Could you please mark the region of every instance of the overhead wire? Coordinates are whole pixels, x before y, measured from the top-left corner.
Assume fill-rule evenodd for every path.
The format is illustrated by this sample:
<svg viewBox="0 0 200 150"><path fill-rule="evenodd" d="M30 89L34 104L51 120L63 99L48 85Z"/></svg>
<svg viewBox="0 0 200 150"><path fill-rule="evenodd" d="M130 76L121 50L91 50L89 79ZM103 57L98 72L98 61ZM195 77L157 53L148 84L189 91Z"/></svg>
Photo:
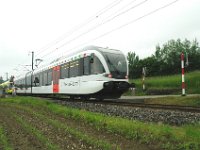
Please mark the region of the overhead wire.
<svg viewBox="0 0 200 150"><path fill-rule="evenodd" d="M101 15L103 14L117 5L124 0L116 0L114 1L106 6L106 7L97 12L96 14L91 17L87 19L86 20L75 27L58 38L52 42L48 44L46 44L48 45L42 48L38 51L35 52L37 53L36 57L40 54L42 53L54 45L58 43L68 37L73 33L76 32L81 29L85 26L87 25L96 19Z"/></svg>
<svg viewBox="0 0 200 150"><path fill-rule="evenodd" d="M140 4L135 5L132 7L120 13L119 13L111 18L108 19L102 22L101 23L94 26L90 28L86 31L77 36L61 45L62 46L57 47L57 49L58 49L66 45L67 44L71 43L72 41L76 40L81 37L88 33L89 33L103 25L109 22L122 15L137 7L138 7L143 4L147 2L149 0L145 0L139 3Z"/></svg>
<svg viewBox="0 0 200 150"><path fill-rule="evenodd" d="M180 0L177 0L173 1L156 9L145 14L139 17L124 24L118 27L107 32L102 34L99 36L88 41L78 45L68 50L70 51L82 46L92 41L94 41L103 37L116 31L119 30L124 27L129 25L130 24L134 23L142 19L155 13L161 10L170 6L179 1ZM52 53L48 53L48 54L43 56L42 58L43 58L51 54Z"/></svg>
<svg viewBox="0 0 200 150"><path fill-rule="evenodd" d="M124 11L117 14L118 15L110 16L112 18L108 18L108 19L104 21L99 24L93 26L86 31L78 35L72 39L69 40L63 44L56 48L57 49L59 49L67 44L68 44L87 34L98 28L103 25L109 22L122 15L128 12L133 9L138 7L147 2L149 0L145 0L135 5ZM45 55L40 58L44 58L44 56L46 56L50 54L51 53L49 53ZM130 3L133 3L135 1L137 0L135 0ZM126 6L128 6L127 4ZM123 8L125 8L124 6Z"/></svg>
<svg viewBox="0 0 200 150"><path fill-rule="evenodd" d="M91 17L90 17L83 22L73 28L72 29L61 36L59 37L55 40L49 43L45 46L40 49L41 50L35 51L35 57L39 56L42 53L47 50L54 45L55 45L61 41L68 37L73 33L76 32L81 29L85 26L89 24L96 19L101 15L102 15L114 7L122 2L124 0L116 0L112 2L107 5L102 9L97 12L96 14ZM18 66L13 69L13 70L16 69L20 68Z"/></svg>
<svg viewBox="0 0 200 150"><path fill-rule="evenodd" d="M130 24L131 24L140 20L157 12L161 10L170 6L179 1L180 0L176 0L174 1L173 1L156 9L142 16L135 19L120 26L116 28L101 35L96 38L95 37L92 41L96 40L109 34L118 30L119 30L124 27L129 25Z"/></svg>
<svg viewBox="0 0 200 150"><path fill-rule="evenodd" d="M80 47L89 43L92 41L94 41L105 36L114 32L121 29L122 28L129 25L130 24L134 23L142 19L155 13L170 6L179 1L180 0L176 0L169 3L167 3L167 4L160 7L143 15L139 17L124 24L114 29L102 34L99 36L95 38L91 39L91 40L84 43L80 44L77 46L70 49L68 50L70 51ZM49 55L48 53L45 57Z"/></svg>

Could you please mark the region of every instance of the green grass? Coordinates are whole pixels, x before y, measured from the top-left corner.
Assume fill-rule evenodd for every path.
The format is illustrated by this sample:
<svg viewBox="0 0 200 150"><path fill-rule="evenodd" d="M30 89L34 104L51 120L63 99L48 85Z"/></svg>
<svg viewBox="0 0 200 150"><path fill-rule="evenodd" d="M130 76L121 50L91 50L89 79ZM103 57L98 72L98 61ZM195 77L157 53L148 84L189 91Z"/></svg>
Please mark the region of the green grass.
<svg viewBox="0 0 200 150"><path fill-rule="evenodd" d="M5 132L2 126L0 126L0 143L3 145L4 149L5 150L12 150L13 148L9 145L8 140L5 134Z"/></svg>
<svg viewBox="0 0 200 150"><path fill-rule="evenodd" d="M167 76L148 77L146 77L145 82L147 89L181 89L182 78L181 73L180 74ZM186 93L191 94L199 94L200 92L200 71L196 71L187 73L185 73L186 92ZM134 80L130 80L130 82L132 82L136 83L136 94L139 95L145 95L145 94L142 90L142 79L136 79ZM173 94L181 94L181 90L175 93Z"/></svg>
<svg viewBox="0 0 200 150"><path fill-rule="evenodd" d="M81 132L76 129L68 127L65 122L65 124L64 124L59 121L47 118L46 116L40 113L36 112L34 112L34 110L27 107L19 106L20 105L15 105L15 107L20 108L18 109L23 110L27 111L27 112L32 114L38 118L39 118L49 124L50 124L55 127L59 129L62 128L64 132L70 133L72 135L78 139L80 139L88 144L98 147L103 148L105 150L109 150L113 147L112 146L111 144L107 142L102 139L103 140L99 140L89 136L84 133Z"/></svg>
<svg viewBox="0 0 200 150"><path fill-rule="evenodd" d="M172 96L168 97L155 98L151 99L145 99L144 103L149 104L159 104L168 105L172 105L187 106L200 107L200 96Z"/></svg>
<svg viewBox="0 0 200 150"><path fill-rule="evenodd" d="M88 123L99 129L105 130L112 133L116 133L126 137L127 138L139 141L143 143L159 145L165 148L170 149L192 149L196 150L200 149L200 124L192 125L186 125L179 127L162 124L150 123L146 123L138 121L134 121L117 117L111 117L107 116L97 113L93 113L83 110L74 109L63 106L46 101L37 100L37 98L19 97L14 98L9 98L0 100L2 102L21 104L27 106L44 108L49 110L56 114L62 115L66 117L70 117L74 119Z"/></svg>

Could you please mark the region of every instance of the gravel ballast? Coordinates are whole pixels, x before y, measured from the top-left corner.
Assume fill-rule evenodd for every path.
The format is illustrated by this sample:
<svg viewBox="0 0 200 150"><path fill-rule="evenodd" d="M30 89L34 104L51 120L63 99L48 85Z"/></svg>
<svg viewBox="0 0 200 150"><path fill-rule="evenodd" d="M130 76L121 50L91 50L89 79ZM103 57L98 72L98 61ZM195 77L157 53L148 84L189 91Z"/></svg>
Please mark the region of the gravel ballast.
<svg viewBox="0 0 200 150"><path fill-rule="evenodd" d="M122 106L103 104L88 103L80 102L72 102L62 101L62 104L66 105L73 108L84 109L92 112L96 112L105 114L109 116L118 116L124 118L135 120L138 120L146 122L152 122L163 123L173 125L178 125L178 126L186 124L192 124L200 122L200 113L185 112L168 110L154 109L146 108L130 107L126 106Z"/></svg>

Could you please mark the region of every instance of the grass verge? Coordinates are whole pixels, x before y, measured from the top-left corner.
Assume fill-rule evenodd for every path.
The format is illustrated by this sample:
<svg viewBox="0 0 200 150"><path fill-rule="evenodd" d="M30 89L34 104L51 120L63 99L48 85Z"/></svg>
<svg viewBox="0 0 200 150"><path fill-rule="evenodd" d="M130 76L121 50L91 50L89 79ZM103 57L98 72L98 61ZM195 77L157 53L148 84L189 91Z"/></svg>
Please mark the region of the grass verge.
<svg viewBox="0 0 200 150"><path fill-rule="evenodd" d="M159 90L164 90L168 91L171 89L180 89L180 90L176 90L169 94L181 94L181 86L182 81L180 80L182 79L181 72L180 74L174 75L164 76L150 77L146 77L145 80L145 84L147 89L152 90L150 89ZM199 94L200 92L200 79L199 77L200 71L192 71L194 72L185 73L186 92L188 94ZM146 95L146 91L143 91L142 88L142 79L134 79L129 81L132 82L136 83L136 95ZM128 95L132 94L129 92L125 94Z"/></svg>
<svg viewBox="0 0 200 150"><path fill-rule="evenodd" d="M110 132L119 134L127 138L150 144L155 144L167 149L191 149L196 150L200 149L200 124L192 125L185 125L181 127L178 127L161 124L149 123L145 123L138 121L133 121L116 117L110 117L97 113L93 113L83 110L74 109L52 103L48 101L43 100L39 100L36 98L26 97L17 97L15 98L9 98L0 100L0 102L17 103L15 104L27 105L33 107L39 107L47 109L53 113L58 114L85 122L93 125L98 129L106 130Z"/></svg>
<svg viewBox="0 0 200 150"><path fill-rule="evenodd" d="M145 99L144 103L149 104L155 104L170 105L186 106L200 107L200 96L171 96L169 97L154 98L152 99Z"/></svg>
<svg viewBox="0 0 200 150"><path fill-rule="evenodd" d="M13 150L13 148L9 145L8 140L5 134L4 130L2 126L0 126L0 143L3 145L4 149L5 150Z"/></svg>

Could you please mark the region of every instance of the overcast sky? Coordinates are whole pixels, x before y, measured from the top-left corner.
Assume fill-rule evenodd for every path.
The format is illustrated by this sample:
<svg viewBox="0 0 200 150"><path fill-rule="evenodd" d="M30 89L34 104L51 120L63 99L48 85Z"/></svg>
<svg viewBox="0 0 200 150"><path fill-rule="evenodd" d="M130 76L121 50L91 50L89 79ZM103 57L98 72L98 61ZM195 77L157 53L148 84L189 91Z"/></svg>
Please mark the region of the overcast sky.
<svg viewBox="0 0 200 150"><path fill-rule="evenodd" d="M161 45L171 39L181 38L183 40L186 38L190 40L197 38L198 42L200 39L200 0L113 0L32 0L0 0L0 76L5 77L6 71L9 75L20 73L24 70L31 69L31 67L24 67L23 65L31 65L31 51L35 51L35 58L44 59L43 63L47 62L88 45L93 45L112 48L121 50L126 54L130 51L136 52L141 59L152 55L155 51L155 46L159 44ZM166 8L167 4L173 4Z"/></svg>

